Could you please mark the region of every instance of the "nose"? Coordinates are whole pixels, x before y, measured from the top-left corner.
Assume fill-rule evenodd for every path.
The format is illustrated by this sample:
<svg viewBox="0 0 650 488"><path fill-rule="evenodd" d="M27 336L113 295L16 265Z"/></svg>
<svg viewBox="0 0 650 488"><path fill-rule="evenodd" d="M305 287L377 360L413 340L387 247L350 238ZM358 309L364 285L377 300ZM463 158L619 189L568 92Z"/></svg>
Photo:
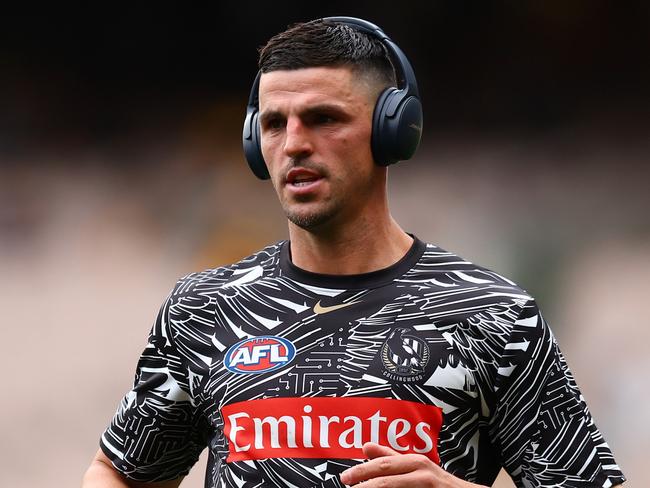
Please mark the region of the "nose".
<svg viewBox="0 0 650 488"><path fill-rule="evenodd" d="M292 158L299 158L311 155L313 151L313 147L308 128L304 125L300 119L296 117L290 117L287 121L284 145L284 151L286 155Z"/></svg>

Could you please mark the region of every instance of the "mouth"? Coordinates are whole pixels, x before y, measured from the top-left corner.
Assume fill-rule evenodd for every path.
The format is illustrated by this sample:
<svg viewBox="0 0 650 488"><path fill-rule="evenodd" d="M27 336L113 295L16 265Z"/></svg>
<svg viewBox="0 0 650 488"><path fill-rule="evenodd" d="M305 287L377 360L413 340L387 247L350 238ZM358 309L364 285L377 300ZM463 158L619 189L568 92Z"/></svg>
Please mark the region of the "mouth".
<svg viewBox="0 0 650 488"><path fill-rule="evenodd" d="M295 188L306 188L318 182L323 178L322 175L315 171L304 168L293 168L287 173L286 180L286 184Z"/></svg>

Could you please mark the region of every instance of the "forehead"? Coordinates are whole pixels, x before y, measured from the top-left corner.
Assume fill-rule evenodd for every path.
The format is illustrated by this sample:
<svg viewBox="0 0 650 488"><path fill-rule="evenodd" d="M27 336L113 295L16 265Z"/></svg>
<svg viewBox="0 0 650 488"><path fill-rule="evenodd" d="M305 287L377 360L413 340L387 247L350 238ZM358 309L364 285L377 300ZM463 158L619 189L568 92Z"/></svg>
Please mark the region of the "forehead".
<svg viewBox="0 0 650 488"><path fill-rule="evenodd" d="M276 110L288 105L296 105L322 103L333 103L355 107L370 104L368 92L364 82L354 75L348 67L311 67L293 70L281 70L264 73L260 77L259 96L260 110L270 109Z"/></svg>

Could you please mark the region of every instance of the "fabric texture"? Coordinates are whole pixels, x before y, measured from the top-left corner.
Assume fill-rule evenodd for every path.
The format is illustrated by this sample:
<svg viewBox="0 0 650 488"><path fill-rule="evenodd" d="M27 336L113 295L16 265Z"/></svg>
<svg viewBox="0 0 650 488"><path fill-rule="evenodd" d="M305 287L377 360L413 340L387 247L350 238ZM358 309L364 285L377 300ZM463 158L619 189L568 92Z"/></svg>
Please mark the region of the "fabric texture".
<svg viewBox="0 0 650 488"><path fill-rule="evenodd" d="M626 480L593 420L551 332L531 296L508 279L416 238L409 252L396 265L372 273L350 276L320 275L301 270L291 263L289 242L279 242L233 265L192 274L180 279L161 308L137 368L133 390L126 394L99 444L118 470L136 481L160 481L186 474L206 446L210 449L206 487L342 487L337 474L362 460L360 446L368 440L379 441L399 451L425 454L449 472L468 481L490 485L503 465L518 487L608 487Z"/></svg>

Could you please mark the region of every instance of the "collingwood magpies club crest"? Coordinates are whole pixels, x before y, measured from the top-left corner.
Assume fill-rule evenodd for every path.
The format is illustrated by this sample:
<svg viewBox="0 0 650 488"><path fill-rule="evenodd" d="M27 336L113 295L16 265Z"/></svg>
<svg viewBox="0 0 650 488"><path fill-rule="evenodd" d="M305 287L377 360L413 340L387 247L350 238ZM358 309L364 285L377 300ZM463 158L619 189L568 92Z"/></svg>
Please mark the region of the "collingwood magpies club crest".
<svg viewBox="0 0 650 488"><path fill-rule="evenodd" d="M412 330L405 328L396 328L390 334L382 346L381 351L381 359L384 370L382 374L389 379L406 382L412 382L421 380L430 356L429 348L425 341L416 336L411 334Z"/></svg>

